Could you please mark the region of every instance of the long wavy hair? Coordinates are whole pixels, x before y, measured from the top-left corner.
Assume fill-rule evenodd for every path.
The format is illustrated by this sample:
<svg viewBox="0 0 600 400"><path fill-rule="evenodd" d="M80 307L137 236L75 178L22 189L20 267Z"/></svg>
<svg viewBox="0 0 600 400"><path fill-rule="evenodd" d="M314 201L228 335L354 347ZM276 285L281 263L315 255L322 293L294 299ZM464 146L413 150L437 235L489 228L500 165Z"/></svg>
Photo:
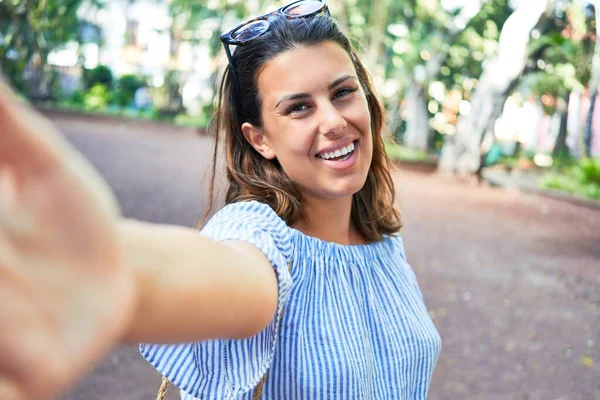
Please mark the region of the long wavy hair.
<svg viewBox="0 0 600 400"><path fill-rule="evenodd" d="M283 52L302 46L312 46L328 41L337 43L345 50L351 59L367 99L371 120L373 147L372 162L364 186L353 195L351 217L356 227L368 242L380 241L383 235L393 234L401 228L401 214L394 206L395 194L394 186L390 173L390 162L384 147L383 136L385 132L383 106L377 97L370 77L353 46L336 21L326 16L290 20L277 15L269 19L270 30L246 46L237 47L232 56L239 81L241 96L241 111L238 106L231 66L226 69L220 85L214 130L215 136L212 171L209 189L209 204L201 226L214 208L215 196L215 180L220 144L224 137L228 187L225 200L226 204L242 201L256 200L268 204L289 226L306 217L302 193L298 186L283 170L277 159L269 160L260 155L246 140L241 129L242 123L246 121L258 127L262 126L261 113L261 100L258 89L258 76L267 62Z"/></svg>

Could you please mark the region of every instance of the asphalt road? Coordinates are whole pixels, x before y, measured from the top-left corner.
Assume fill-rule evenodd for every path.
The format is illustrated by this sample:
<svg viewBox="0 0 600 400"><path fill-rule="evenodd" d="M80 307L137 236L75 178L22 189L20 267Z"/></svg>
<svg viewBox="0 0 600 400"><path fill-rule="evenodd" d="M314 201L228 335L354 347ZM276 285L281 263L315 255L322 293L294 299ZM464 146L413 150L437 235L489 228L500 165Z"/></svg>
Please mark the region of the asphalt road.
<svg viewBox="0 0 600 400"><path fill-rule="evenodd" d="M405 223L403 232L408 258L417 275L429 309L443 340L443 349L432 382L429 399L459 399L600 400L600 211L513 191L457 183L432 175L403 171L394 174ZM207 138L167 127L92 121L84 119L54 117L69 139L102 173L115 191L125 216L156 222L195 226L205 206L205 174L211 155L211 141ZM89 372L84 379L60 400L154 399L161 378L138 354L135 346L120 346ZM171 390L168 399L178 399L177 390Z"/></svg>

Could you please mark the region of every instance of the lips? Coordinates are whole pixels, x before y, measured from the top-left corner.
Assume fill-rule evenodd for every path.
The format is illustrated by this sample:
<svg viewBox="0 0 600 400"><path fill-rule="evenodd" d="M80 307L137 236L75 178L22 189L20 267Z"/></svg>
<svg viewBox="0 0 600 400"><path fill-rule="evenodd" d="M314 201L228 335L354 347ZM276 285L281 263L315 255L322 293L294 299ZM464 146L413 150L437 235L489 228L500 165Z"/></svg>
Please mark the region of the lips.
<svg viewBox="0 0 600 400"><path fill-rule="evenodd" d="M354 145L354 149L348 153L346 155L330 159L325 159L321 157L315 157L325 168L332 170L337 172L335 173L351 172L353 167L357 164L359 149L360 149L359 140L351 143Z"/></svg>

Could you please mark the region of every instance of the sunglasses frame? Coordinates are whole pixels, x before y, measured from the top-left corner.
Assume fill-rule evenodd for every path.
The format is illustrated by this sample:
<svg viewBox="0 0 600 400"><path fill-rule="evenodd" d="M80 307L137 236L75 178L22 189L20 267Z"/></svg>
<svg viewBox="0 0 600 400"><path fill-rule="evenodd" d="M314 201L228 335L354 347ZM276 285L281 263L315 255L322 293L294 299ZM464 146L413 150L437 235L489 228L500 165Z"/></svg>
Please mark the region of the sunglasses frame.
<svg viewBox="0 0 600 400"><path fill-rule="evenodd" d="M252 23L259 21L264 21L268 22L269 17L280 13L284 15L289 19L302 18L308 18L323 12L325 12L328 17L330 14L326 1L320 0L296 0L281 7L273 11L245 21L239 24L232 29L220 35L220 39L222 43L230 45L244 46L259 37L267 31L269 27L268 25L264 32L248 40L237 40L233 38L233 35L242 28ZM304 2L308 2L310 1L323 3L322 4L321 8L309 13L301 15L294 15L288 14L284 11Z"/></svg>
<svg viewBox="0 0 600 400"><path fill-rule="evenodd" d="M220 35L220 40L224 47L229 64L229 69L234 79L236 101L239 112L239 122L243 122L243 111L241 103L241 92L239 80L235 71L235 67L229 45L240 46L245 46L268 31L270 25L268 19L275 14L282 14L289 19L304 18L309 18L319 14L325 11L326 16L330 17L330 12L325 0L296 0L281 7L273 11L245 21L239 24L232 29ZM257 21L265 21L267 25L265 30L261 33L247 40L237 40L233 38L233 35L242 28ZM322 3L322 7L312 12L302 15L292 15L285 12L285 10L309 1L313 1Z"/></svg>

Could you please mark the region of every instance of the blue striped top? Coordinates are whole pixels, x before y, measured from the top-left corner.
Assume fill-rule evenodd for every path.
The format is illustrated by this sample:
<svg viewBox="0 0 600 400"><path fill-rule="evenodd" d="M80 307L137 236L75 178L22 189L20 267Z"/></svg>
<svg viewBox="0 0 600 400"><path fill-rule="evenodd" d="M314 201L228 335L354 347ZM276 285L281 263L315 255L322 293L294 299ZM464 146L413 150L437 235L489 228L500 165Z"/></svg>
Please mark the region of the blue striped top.
<svg viewBox="0 0 600 400"><path fill-rule="evenodd" d="M182 400L251 399L253 389L268 370L267 380L263 388L262 399L425 399L433 370L441 348L441 339L428 314L413 271L407 263L401 237L388 236L380 242L362 245L339 245L308 236L290 227L267 205L254 201L228 204L212 218L201 233L217 241L234 240L247 241L263 251L273 265L278 279L278 312L269 326L256 336L241 340L216 340L176 345L140 344L141 354L160 372L181 389Z"/></svg>

